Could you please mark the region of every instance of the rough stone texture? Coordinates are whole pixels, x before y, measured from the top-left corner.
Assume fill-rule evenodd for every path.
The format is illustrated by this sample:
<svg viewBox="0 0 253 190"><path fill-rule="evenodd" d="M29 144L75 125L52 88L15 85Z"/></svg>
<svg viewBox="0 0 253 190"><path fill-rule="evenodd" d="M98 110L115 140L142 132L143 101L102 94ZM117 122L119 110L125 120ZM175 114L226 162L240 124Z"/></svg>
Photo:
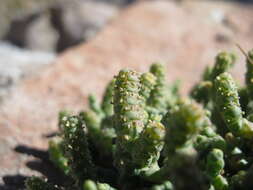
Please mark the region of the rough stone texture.
<svg viewBox="0 0 253 190"><path fill-rule="evenodd" d="M6 43L1 42L0 45L0 82L0 102L4 101L7 95L11 93L13 88L27 75L31 76L36 74L41 67L53 62L55 55L51 53L45 53L37 51L32 51L24 50ZM16 156L16 155L13 151L13 147L16 147L17 142L14 136L12 136L13 132L9 130L9 127L0 126L1 131L0 138L0 161L2 162L0 165L0 175L1 177L5 174L23 173L29 171L27 167L21 167L21 163L27 162L27 156L23 155ZM18 182L17 187L13 187L13 189L17 189L20 185L19 186L19 181L23 179L22 176L17 176L14 181L5 176L5 181L12 180L8 182L12 183L10 184L16 183L15 180ZM17 128L17 132L21 134L23 132ZM0 189L5 188L0 185ZM13 108L9 108L10 110Z"/></svg>
<svg viewBox="0 0 253 190"><path fill-rule="evenodd" d="M41 67L52 62L55 57L56 56L52 53L47 53L39 51L32 51L24 50L14 46L7 43L0 42L0 58L1 56L0 63L0 103L4 97L7 96L12 87L20 81L24 76L28 74L30 75Z"/></svg>
<svg viewBox="0 0 253 190"><path fill-rule="evenodd" d="M1 4L0 9L0 40L1 38L21 47L50 51L55 50L61 51L71 46L78 44L91 38L115 16L116 16L119 9L124 7L132 1L126 0L70 0L46 0L39 3L35 0L9 0Z"/></svg>
<svg viewBox="0 0 253 190"><path fill-rule="evenodd" d="M56 3L64 0L45 0L41 1L33 0L1 0L0 13L0 38L3 37L9 28L10 24L11 24L12 20L24 17L25 16L37 13L42 11Z"/></svg>
<svg viewBox="0 0 253 190"><path fill-rule="evenodd" d="M24 38L24 46L28 49L40 51L50 52L54 52L56 48L59 36L58 32L51 26L50 15L49 13L44 13L32 21L27 28Z"/></svg>
<svg viewBox="0 0 253 190"><path fill-rule="evenodd" d="M113 4L108 2L88 0L83 1L81 0L73 0L63 4L63 3L56 7L51 10L51 16L52 24L59 34L59 40L57 46L57 50L61 51L69 47L80 43L88 40L95 36L96 33L100 30L113 18L117 15L119 8Z"/></svg>
<svg viewBox="0 0 253 190"><path fill-rule="evenodd" d="M238 42L246 49L250 48L250 43L253 39L252 30L253 23L252 6L247 6L231 4L221 4L216 8L211 4L184 4L180 5L165 1L151 1L133 5L126 10L97 36L87 44L69 50L56 59L55 64L45 68L37 75L31 76L25 80L13 91L12 95L0 108L0 124L1 128L0 139L0 176L7 175L21 175L39 174L33 170L39 170L29 164L36 154L27 147L34 148L46 149L47 145L46 135L56 130L57 116L58 111L64 108L76 111L85 108L87 95L91 92L101 95L105 85L121 68L127 67L142 71L146 71L149 65L154 61L159 61L167 63L169 81L179 78L184 82L182 90L184 94L198 79L205 65L213 63L214 57L220 49L236 49L233 42ZM243 57L240 55L240 63L236 65L234 74L240 79L244 70ZM21 150L12 151L18 144L27 146ZM195 11L199 5L204 8L200 11ZM16 152L22 152L31 155L27 156Z"/></svg>

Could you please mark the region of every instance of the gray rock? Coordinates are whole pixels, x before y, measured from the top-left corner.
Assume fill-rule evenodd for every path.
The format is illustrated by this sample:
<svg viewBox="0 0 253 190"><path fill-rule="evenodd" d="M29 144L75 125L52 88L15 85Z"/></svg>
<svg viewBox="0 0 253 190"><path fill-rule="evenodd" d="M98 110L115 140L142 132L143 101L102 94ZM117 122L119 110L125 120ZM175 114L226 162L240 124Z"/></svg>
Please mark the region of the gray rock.
<svg viewBox="0 0 253 190"><path fill-rule="evenodd" d="M57 43L59 37L58 33L52 26L50 20L50 15L48 12L43 14L37 18L33 20L27 28L27 30L24 37L25 42L24 43L26 48L34 50L44 51L53 52L55 51Z"/></svg>
<svg viewBox="0 0 253 190"><path fill-rule="evenodd" d="M55 0L45 0L41 1L33 0L7 0L9 1L2 0L0 8L0 39L4 39L20 47L50 51L55 50L55 45L58 51L62 51L68 47L90 39L112 18L116 15L119 9L136 0ZM36 38L36 34L40 36L40 38ZM56 46L56 41L58 42Z"/></svg>
<svg viewBox="0 0 253 190"><path fill-rule="evenodd" d="M112 4L106 3L101 1L83 0L73 0L73 1L62 4L56 7L51 11L52 17L52 22L53 26L57 29L59 33L58 50L60 51L68 47L90 39L90 38L94 37L97 32L102 29L104 25L114 17L118 13L119 7Z"/></svg>
<svg viewBox="0 0 253 190"><path fill-rule="evenodd" d="M23 50L19 48L9 44L2 42L0 42L0 58L1 56L0 63L0 99L1 99L7 95L9 91L14 85L18 83L20 79L21 79L29 73L30 75L36 71L38 71L41 66L51 63L55 56L54 54L50 53L46 53L37 51L33 51Z"/></svg>
<svg viewBox="0 0 253 190"><path fill-rule="evenodd" d="M0 37L1 39L5 35L9 28L13 20L19 19L27 16L33 14L43 11L55 4L59 2L65 0L45 0L41 1L35 0L1 0L0 11Z"/></svg>

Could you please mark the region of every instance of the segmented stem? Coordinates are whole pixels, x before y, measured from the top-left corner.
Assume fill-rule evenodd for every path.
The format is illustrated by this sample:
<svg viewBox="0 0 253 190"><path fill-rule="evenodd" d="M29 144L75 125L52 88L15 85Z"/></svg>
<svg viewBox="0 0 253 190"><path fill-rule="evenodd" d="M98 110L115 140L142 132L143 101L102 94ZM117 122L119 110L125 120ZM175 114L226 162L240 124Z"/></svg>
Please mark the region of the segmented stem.
<svg viewBox="0 0 253 190"><path fill-rule="evenodd" d="M223 73L217 77L215 81L216 101L216 105L218 108L222 117L230 131L234 134L238 136L240 136L244 138L251 139L253 136L253 124L243 117L243 114L240 106L238 93L236 84L235 84L231 75L227 73Z"/></svg>
<svg viewBox="0 0 253 190"><path fill-rule="evenodd" d="M88 146L86 130L87 130L85 125L82 120L79 117L75 116L71 116L69 117L65 117L62 119L66 122L64 124L63 133L64 147L66 155L69 161L69 165L71 169L71 174L80 186L83 182L86 179L92 179L96 178L96 168L92 161L92 157L91 157L89 148Z"/></svg>
<svg viewBox="0 0 253 190"><path fill-rule="evenodd" d="M116 149L116 154L115 163L118 168L126 168L130 169L132 166L132 162L131 155L135 140L139 137L144 128L144 124L147 119L147 114L144 109L143 99L140 95L141 84L140 81L140 75L136 72L129 70L121 70L116 78L115 86L114 101L113 99L114 104L114 108L115 114L114 119L115 123L114 124L117 136Z"/></svg>

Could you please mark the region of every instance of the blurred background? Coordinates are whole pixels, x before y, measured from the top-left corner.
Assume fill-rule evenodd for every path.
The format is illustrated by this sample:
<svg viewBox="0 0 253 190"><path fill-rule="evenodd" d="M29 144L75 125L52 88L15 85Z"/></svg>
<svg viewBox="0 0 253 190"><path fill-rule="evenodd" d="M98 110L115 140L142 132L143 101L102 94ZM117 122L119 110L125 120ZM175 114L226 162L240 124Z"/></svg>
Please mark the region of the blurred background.
<svg viewBox="0 0 253 190"><path fill-rule="evenodd" d="M30 50L36 50L44 52L61 52L67 48L82 42L86 42L93 37L113 18L117 16L119 11L137 1L144 1L142 0L45 0L41 1L35 0L1 0L0 5L0 40L2 41L18 47ZM206 1L204 0L173 0L177 3L183 3L191 1ZM228 2L234 2L231 0L209 0L213 3ZM237 0L237 2L246 3L253 2L252 0Z"/></svg>
<svg viewBox="0 0 253 190"><path fill-rule="evenodd" d="M243 74L245 72L244 57L235 45L237 42L246 50L253 47L253 0L0 0L0 142L0 190L23 189L25 177L33 175L42 175L59 184L62 179L52 173L53 167L48 159L47 148L47 141L50 134L56 131L58 111L66 108L75 111L85 108L87 95L92 92L101 96L104 86L121 68L128 67L144 72L153 61L160 61L166 63L168 70L168 81L179 79L183 80L182 89L184 95L194 83L199 80L200 75L205 66L212 63L216 54L221 50L230 50L237 51L238 57L238 63L233 71L234 75L239 81L243 81Z"/></svg>
<svg viewBox="0 0 253 190"><path fill-rule="evenodd" d="M93 38L111 21L120 15L120 12L130 5L146 0L39 0L0 0L0 53L1 57L0 64L0 88L0 97L5 94L9 86L16 82L26 74L37 67L51 62L57 54L73 46L87 42ZM221 23L234 31L237 29L235 25L226 14L227 9L234 9L240 13L235 15L238 16L245 10L239 4L250 4L253 0L168 0L197 13L202 20L210 20L215 23ZM217 39L221 41L227 41L229 37L225 35L217 35ZM242 25L248 21L241 20ZM177 18L175 17L175 23Z"/></svg>
<svg viewBox="0 0 253 190"><path fill-rule="evenodd" d="M1 40L5 41L22 48L51 52L60 52L69 47L90 39L95 36L98 31L101 30L108 21L117 15L118 11L133 2L135 0L45 0L41 1L33 0L1 0L1 7L0 34Z"/></svg>

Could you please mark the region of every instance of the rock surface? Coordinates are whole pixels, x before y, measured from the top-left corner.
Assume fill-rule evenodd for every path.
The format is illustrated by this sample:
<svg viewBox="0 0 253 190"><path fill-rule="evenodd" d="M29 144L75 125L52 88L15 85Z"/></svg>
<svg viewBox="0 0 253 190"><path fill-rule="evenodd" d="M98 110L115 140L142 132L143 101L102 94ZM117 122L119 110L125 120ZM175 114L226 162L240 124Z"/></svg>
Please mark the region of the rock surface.
<svg viewBox="0 0 253 190"><path fill-rule="evenodd" d="M56 29L59 35L59 40L57 46L57 50L61 51L69 47L80 43L84 41L87 41L93 37L112 19L118 14L119 7L113 4L113 2L110 3L108 2L88 0L84 1L78 0L73 0L63 4L59 4L59 5L51 9L51 19L53 27Z"/></svg>
<svg viewBox="0 0 253 190"><path fill-rule="evenodd" d="M55 52L59 38L59 35L56 29L55 29L51 26L50 15L49 13L45 13L34 19L29 25L26 30L26 31L23 41L24 39L24 45L27 49L40 51L51 52Z"/></svg>
<svg viewBox="0 0 253 190"><path fill-rule="evenodd" d="M39 3L35 0L9 0L0 5L0 39L2 38L9 41L14 44L19 46L31 49L36 49L50 51L61 51L69 47L80 43L89 39L93 36L113 18L117 15L117 11L132 1L126 0L67 0L46 0Z"/></svg>
<svg viewBox="0 0 253 190"><path fill-rule="evenodd" d="M52 53L47 53L39 51L32 51L24 50L14 46L7 43L0 42L0 58L1 56L0 63L0 101L8 94L12 87L18 83L24 76L28 75L32 75L32 73L36 72L39 68L43 66L51 63L55 57L56 56Z"/></svg>
<svg viewBox="0 0 253 190"><path fill-rule="evenodd" d="M231 4L220 4L217 8L211 4L176 4L166 1L153 1L134 4L128 8L96 37L88 43L69 50L58 57L52 65L41 70L39 74L28 77L15 88L11 96L3 104L0 108L0 176L6 176L2 179L7 185L1 187L8 189L12 183L20 185L15 180L23 177L23 175L39 174L43 170L30 162L39 157L36 148L44 150L47 148L47 140L45 136L56 130L58 110L67 109L76 111L85 108L87 95L91 92L101 95L105 85L121 68L127 67L141 71L145 71L154 60L167 63L169 81L180 78L183 82L182 89L183 94L198 80L205 65L213 63L214 57L220 49L234 49L234 42L238 42L246 49L250 48L253 37L252 33L253 19L252 6L247 6ZM242 74L245 70L243 62L244 58L240 55L239 64L235 65L234 74L238 79L242 79ZM196 7L202 5L204 11L195 11Z"/></svg>
<svg viewBox="0 0 253 190"><path fill-rule="evenodd" d="M26 17L27 15L31 15L42 11L46 9L56 3L64 0L45 0L41 1L33 0L9 0L5 1L1 1L0 12L0 38L2 38L8 30L12 21L19 18Z"/></svg>

